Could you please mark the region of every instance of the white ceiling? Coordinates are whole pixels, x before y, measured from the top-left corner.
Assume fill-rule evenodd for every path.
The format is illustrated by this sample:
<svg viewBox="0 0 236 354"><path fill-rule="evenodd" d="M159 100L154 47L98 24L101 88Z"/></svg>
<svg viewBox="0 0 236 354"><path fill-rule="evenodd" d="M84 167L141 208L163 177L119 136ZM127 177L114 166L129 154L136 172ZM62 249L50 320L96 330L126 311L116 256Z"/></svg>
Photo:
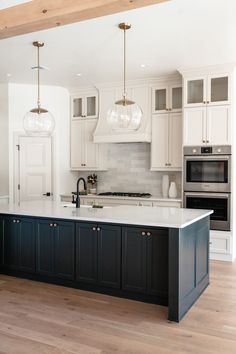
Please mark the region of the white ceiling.
<svg viewBox="0 0 236 354"><path fill-rule="evenodd" d="M173 72L180 67L198 67L204 65L220 64L236 62L236 0L173 0L161 4L82 22L0 41L0 82L8 81L22 83L35 83L35 72L30 69L36 62L36 52L31 44L33 40L45 40L45 46L41 51L41 64L51 69L43 72L42 83L71 87L110 81L120 81L122 77L122 46L123 36L121 31L117 28L117 23L125 21L132 23L133 27L127 34L128 56L128 79L151 77L166 73ZM77 77L75 73L81 73L82 77ZM146 64L145 68L141 68L140 64ZM6 76L11 73L11 77Z"/></svg>
<svg viewBox="0 0 236 354"><path fill-rule="evenodd" d="M14 6L25 3L32 1L30 0L0 0L0 10Z"/></svg>

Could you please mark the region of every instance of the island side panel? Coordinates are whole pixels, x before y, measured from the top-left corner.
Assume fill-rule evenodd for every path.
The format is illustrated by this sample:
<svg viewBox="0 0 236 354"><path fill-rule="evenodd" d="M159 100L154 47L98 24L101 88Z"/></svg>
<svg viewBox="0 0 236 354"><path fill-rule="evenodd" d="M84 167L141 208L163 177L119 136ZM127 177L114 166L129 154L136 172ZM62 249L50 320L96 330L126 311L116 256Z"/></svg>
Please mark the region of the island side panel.
<svg viewBox="0 0 236 354"><path fill-rule="evenodd" d="M209 238L210 218L208 216L182 229L170 229L169 232L169 311L168 318L169 320L179 322L181 319L199 297L209 283Z"/></svg>

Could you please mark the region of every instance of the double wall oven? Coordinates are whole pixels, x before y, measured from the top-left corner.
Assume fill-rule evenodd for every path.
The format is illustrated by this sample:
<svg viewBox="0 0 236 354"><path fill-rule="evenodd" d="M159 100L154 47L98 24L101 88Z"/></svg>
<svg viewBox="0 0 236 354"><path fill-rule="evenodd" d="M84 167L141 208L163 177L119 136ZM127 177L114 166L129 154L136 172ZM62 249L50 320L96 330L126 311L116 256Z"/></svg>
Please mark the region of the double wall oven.
<svg viewBox="0 0 236 354"><path fill-rule="evenodd" d="M223 146L203 147L200 146L196 147L184 147L184 205L186 208L205 209L211 209L215 211L211 216L211 229L218 230L230 230L230 216L231 194L231 146Z"/></svg>

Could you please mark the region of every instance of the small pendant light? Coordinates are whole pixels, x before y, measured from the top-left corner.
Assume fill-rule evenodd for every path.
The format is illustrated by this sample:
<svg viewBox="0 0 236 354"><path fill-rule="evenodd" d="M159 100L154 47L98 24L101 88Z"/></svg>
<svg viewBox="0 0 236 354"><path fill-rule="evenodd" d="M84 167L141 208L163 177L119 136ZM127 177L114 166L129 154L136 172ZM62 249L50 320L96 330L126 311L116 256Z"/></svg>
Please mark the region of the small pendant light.
<svg viewBox="0 0 236 354"><path fill-rule="evenodd" d="M127 99L126 86L126 31L131 28L131 25L127 23L120 23L118 27L124 32L124 76L123 95L122 99L115 102L113 107L108 111L107 116L107 123L111 126L112 130L119 132L135 131L138 130L141 124L142 116L142 111L140 107L133 101Z"/></svg>
<svg viewBox="0 0 236 354"><path fill-rule="evenodd" d="M38 77L38 94L37 107L32 109L25 114L23 123L24 125L24 129L27 135L34 136L50 136L55 128L55 121L52 115L48 110L41 107L40 94L40 70L43 68L40 66L39 53L40 48L44 46L43 42L36 41L32 43L34 47L37 47L37 66L34 68L37 69Z"/></svg>

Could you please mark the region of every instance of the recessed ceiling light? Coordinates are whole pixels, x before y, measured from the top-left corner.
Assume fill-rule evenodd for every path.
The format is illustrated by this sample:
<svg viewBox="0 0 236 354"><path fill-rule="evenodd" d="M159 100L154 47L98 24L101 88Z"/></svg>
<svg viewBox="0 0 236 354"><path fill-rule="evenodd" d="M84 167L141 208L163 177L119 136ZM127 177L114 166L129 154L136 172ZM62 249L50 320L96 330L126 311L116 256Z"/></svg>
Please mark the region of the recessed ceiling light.
<svg viewBox="0 0 236 354"><path fill-rule="evenodd" d="M79 77L83 75L81 73L78 73L75 75Z"/></svg>
<svg viewBox="0 0 236 354"><path fill-rule="evenodd" d="M12 75L9 73L7 73L6 76L10 78Z"/></svg>
<svg viewBox="0 0 236 354"><path fill-rule="evenodd" d="M140 64L141 69L142 68L146 68L147 65L145 64Z"/></svg>

